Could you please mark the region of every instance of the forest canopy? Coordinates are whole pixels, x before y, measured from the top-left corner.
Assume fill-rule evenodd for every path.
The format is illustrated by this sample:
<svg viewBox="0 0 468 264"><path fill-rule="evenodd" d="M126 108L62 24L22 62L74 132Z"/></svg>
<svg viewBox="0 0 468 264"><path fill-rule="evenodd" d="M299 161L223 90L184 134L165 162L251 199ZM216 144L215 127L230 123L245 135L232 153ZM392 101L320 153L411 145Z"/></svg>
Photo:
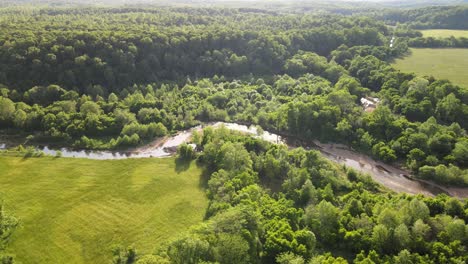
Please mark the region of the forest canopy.
<svg viewBox="0 0 468 264"><path fill-rule="evenodd" d="M44 143L81 149L128 149L203 123L225 121L256 125L305 143L316 141L340 143L383 162L405 167L418 179L459 187L468 187L468 87L460 87L447 80L401 72L391 67L391 61L408 53L410 47L468 47L467 38L425 38L417 29L430 28L468 29L467 7L427 7L415 9L325 9L319 12L246 8L217 8L125 6L117 7L46 7L0 7L0 123L2 135L20 135L27 144ZM210 201L204 222L154 254L139 255L135 248L116 248L114 263L349 263L463 263L468 261L468 202L443 195L433 198L390 193L366 176L324 160L318 152L272 144L221 128L207 128L193 136L194 147L184 144L178 148L178 162L189 162L194 159L206 170L206 192ZM0 236L8 227L2 222L14 221L0 210ZM11 263L11 257L4 257L4 263Z"/></svg>

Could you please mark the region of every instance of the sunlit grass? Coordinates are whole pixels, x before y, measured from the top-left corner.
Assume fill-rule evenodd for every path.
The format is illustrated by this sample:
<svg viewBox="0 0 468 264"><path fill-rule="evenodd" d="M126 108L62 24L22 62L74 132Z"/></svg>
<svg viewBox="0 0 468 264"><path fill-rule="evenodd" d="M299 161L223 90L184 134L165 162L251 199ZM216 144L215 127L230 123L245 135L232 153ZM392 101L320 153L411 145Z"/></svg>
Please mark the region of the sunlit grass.
<svg viewBox="0 0 468 264"><path fill-rule="evenodd" d="M411 55L401 59L396 60L394 66L398 69L405 72L413 72L419 75L431 75L439 79L447 79L458 85L468 87L468 49L442 49L420 48L411 48Z"/></svg>
<svg viewBox="0 0 468 264"><path fill-rule="evenodd" d="M194 224L202 221L207 205L207 199L201 186L201 170L193 163L187 168L176 167L175 159L136 159L105 161L43 157L26 159L15 157L0 157L0 183L2 195L8 210L21 220L21 226L14 233L8 251L14 254L18 263L108 263L111 259L111 249L113 245L135 246L139 252L150 253Z"/></svg>
<svg viewBox="0 0 468 264"><path fill-rule="evenodd" d="M423 35L423 37L427 37L444 38L448 38L452 36L457 38L461 37L465 37L468 38L468 30L458 30L440 29L432 29L428 30L421 30L421 32Z"/></svg>

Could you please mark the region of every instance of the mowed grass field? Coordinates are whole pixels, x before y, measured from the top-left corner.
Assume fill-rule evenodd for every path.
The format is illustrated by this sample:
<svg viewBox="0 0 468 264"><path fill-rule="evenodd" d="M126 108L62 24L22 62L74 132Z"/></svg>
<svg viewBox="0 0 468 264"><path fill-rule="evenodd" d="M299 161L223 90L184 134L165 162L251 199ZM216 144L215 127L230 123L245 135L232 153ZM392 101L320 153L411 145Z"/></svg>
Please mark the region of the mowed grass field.
<svg viewBox="0 0 468 264"><path fill-rule="evenodd" d="M431 75L439 79L447 79L458 85L468 87L468 49L442 49L420 48L411 48L411 55L401 59L397 59L394 64L394 67L405 72L413 72L419 75Z"/></svg>
<svg viewBox="0 0 468 264"><path fill-rule="evenodd" d="M423 35L423 37L445 38L448 38L452 36L457 38L462 37L468 38L468 30L458 30L440 29L432 29L428 30L420 30Z"/></svg>
<svg viewBox="0 0 468 264"><path fill-rule="evenodd" d="M25 159L17 157L8 157L0 156L0 191L6 205L6 209L20 219L22 225L14 232L7 251L15 255L18 263L110 263L112 259L111 249L113 245L135 246L140 253L151 253L195 224L202 222L208 202L201 181L202 170L193 163L181 169L176 163L174 158L160 159L135 159L102 161L82 159L54 158L50 157Z"/></svg>

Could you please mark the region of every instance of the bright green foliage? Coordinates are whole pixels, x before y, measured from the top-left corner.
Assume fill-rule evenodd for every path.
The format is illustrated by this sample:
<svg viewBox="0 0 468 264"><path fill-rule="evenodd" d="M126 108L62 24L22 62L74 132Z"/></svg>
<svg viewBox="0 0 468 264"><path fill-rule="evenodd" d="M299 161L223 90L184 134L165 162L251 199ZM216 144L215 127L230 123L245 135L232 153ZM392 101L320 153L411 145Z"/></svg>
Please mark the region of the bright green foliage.
<svg viewBox="0 0 468 264"><path fill-rule="evenodd" d="M280 255L276 258L276 262L280 264L304 264L305 262L303 258L292 253L288 252Z"/></svg>
<svg viewBox="0 0 468 264"><path fill-rule="evenodd" d="M208 243L199 239L190 237L185 237L177 240L172 243L168 250L168 254L172 262L178 264L184 264L182 263L192 264L199 263L204 256L208 254L209 247Z"/></svg>
<svg viewBox="0 0 468 264"><path fill-rule="evenodd" d="M336 243L338 230L339 230L339 210L334 206L330 203L326 201L322 201L316 206L309 206L306 218L307 217L310 224L311 228L317 235L322 242L327 244L332 245Z"/></svg>
<svg viewBox="0 0 468 264"><path fill-rule="evenodd" d="M0 97L0 122L4 123L2 124L7 124L12 121L12 119L14 116L15 107L13 102L9 99L8 98Z"/></svg>
<svg viewBox="0 0 468 264"><path fill-rule="evenodd" d="M195 150L190 145L183 143L185 144L181 144L178 148L177 151L179 158L186 161L189 160L193 159L195 156Z"/></svg>

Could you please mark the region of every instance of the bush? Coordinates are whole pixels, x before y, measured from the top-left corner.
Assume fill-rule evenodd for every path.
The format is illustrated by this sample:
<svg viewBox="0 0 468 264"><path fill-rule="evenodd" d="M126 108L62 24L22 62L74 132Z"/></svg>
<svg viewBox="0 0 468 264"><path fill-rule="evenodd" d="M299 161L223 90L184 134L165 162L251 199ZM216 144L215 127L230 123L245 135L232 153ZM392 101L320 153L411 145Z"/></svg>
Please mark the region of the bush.
<svg viewBox="0 0 468 264"><path fill-rule="evenodd" d="M177 155L178 153L179 158L189 160L193 159L195 157L195 153L194 149L191 145L184 143L180 145L177 150Z"/></svg>

